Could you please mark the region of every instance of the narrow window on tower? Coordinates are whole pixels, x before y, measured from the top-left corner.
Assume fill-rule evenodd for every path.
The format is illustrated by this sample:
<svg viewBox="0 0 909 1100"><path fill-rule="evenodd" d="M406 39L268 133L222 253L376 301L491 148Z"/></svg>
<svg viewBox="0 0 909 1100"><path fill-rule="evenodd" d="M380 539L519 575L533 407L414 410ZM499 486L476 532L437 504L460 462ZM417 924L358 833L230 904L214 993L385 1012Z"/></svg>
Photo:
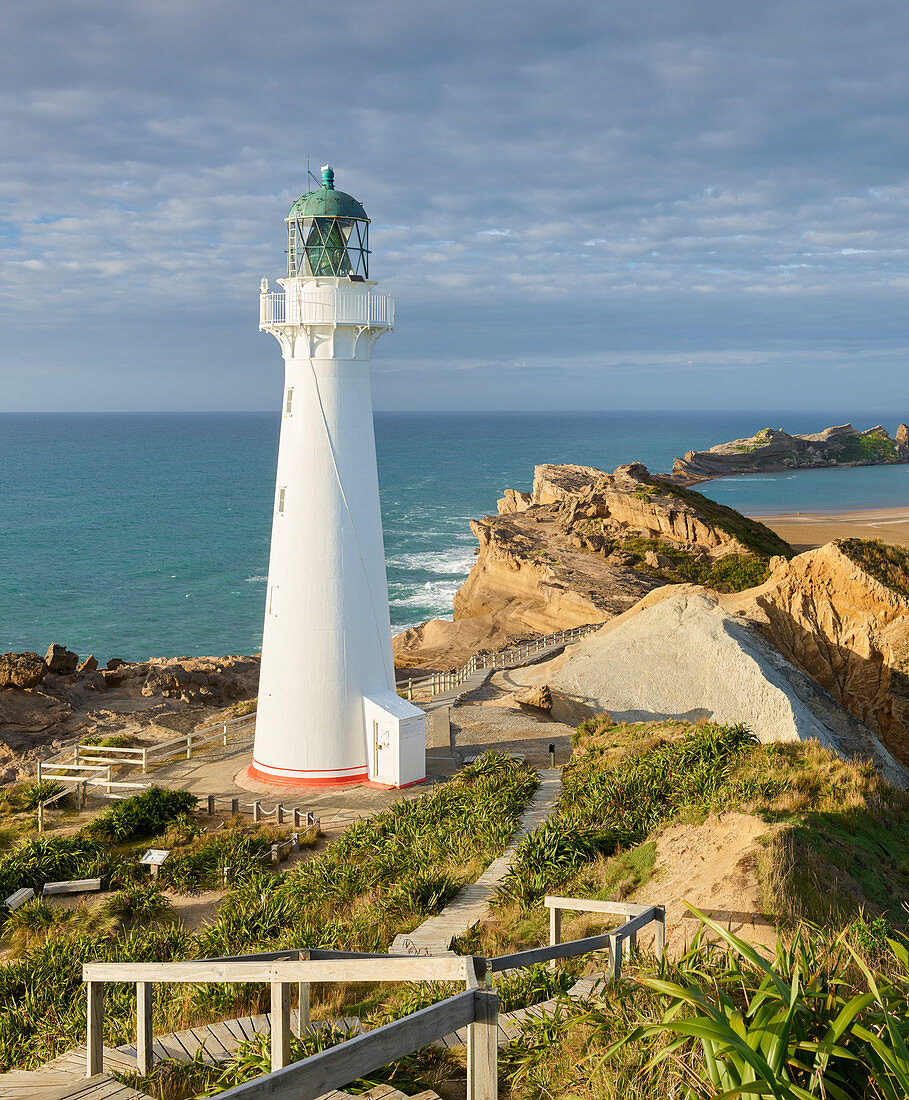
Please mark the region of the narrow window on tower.
<svg viewBox="0 0 909 1100"><path fill-rule="evenodd" d="M288 387L286 391L285 402L284 415L289 417L292 413L293 395L293 387Z"/></svg>
<svg viewBox="0 0 909 1100"><path fill-rule="evenodd" d="M280 515L284 513L285 498L286 490L285 486L278 489L277 511Z"/></svg>

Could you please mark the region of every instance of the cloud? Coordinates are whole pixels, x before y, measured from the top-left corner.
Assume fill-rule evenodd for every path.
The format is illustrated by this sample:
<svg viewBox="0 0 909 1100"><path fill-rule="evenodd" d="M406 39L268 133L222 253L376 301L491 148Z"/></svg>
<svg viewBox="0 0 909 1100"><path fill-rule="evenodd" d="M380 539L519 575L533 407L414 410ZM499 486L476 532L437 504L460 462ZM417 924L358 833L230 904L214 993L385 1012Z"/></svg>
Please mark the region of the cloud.
<svg viewBox="0 0 909 1100"><path fill-rule="evenodd" d="M373 271L398 299L399 330L377 347L377 395L383 399L383 361L400 379L430 360L454 372L471 363L553 361L582 383L592 360L614 373L625 356L664 356L656 371L693 348L741 349L768 363L781 344L815 385L823 385L822 357L867 349L883 388L898 367L874 349L903 345L909 198L903 131L909 104L909 78L902 55L909 10L892 0L870 9L856 0L681 5L664 0L633 9L571 0L429 5L413 0L321 6L278 0L264 8L238 0L107 4L97 0L48 0L39 21L25 0L8 0L0 17L0 315L5 336L0 358L8 407L31 407L46 396L25 369L117 371L117 401L146 408L166 377L179 384L178 400L204 403L213 355L223 376L218 400L243 408L272 402L251 363L273 364L275 349L254 331L259 276L281 274L285 210L306 185L306 162L335 164L338 186L359 196L372 216ZM420 371L420 400L430 408L450 399L436 377ZM108 395L65 383L66 402L101 408ZM646 405L654 384L643 376L623 399ZM474 368L482 398L508 400ZM713 400L712 383L699 379L691 399Z"/></svg>

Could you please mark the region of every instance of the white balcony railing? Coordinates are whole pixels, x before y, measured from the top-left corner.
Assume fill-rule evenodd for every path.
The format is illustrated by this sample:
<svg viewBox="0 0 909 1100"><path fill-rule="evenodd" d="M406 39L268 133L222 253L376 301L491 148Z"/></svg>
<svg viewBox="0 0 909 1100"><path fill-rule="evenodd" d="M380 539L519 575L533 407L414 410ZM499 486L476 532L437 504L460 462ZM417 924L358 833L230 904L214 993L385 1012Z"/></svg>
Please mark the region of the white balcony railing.
<svg viewBox="0 0 909 1100"><path fill-rule="evenodd" d="M371 292L359 293L327 288L301 292L292 287L285 291L260 294L260 328L294 324L344 324L388 328L394 328L394 299L390 296Z"/></svg>

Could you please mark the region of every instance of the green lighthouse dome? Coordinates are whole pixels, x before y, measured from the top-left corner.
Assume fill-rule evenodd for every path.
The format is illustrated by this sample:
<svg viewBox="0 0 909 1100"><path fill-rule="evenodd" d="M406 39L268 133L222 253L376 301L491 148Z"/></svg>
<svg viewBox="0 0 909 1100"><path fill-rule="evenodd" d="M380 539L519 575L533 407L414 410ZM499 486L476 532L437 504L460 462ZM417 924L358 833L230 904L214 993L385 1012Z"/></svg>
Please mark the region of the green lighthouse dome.
<svg viewBox="0 0 909 1100"><path fill-rule="evenodd" d="M356 280L368 278L368 233L369 219L361 203L352 196L334 188L334 172L330 165L322 168L323 187L300 196L292 206L286 219L288 230L288 277L348 277Z"/></svg>

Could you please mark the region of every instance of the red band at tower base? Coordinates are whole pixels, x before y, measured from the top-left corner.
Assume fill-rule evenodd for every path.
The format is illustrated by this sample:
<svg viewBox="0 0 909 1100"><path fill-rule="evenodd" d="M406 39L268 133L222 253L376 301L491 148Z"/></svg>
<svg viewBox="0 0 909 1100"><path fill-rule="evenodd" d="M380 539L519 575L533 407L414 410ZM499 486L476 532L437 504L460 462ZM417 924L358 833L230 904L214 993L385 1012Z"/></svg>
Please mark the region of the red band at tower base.
<svg viewBox="0 0 909 1100"><path fill-rule="evenodd" d="M337 787L359 784L368 783L368 773L366 769L349 775L340 775L328 773L277 774L271 771L264 771L254 759L247 770L247 776L252 780L272 786L291 789Z"/></svg>

